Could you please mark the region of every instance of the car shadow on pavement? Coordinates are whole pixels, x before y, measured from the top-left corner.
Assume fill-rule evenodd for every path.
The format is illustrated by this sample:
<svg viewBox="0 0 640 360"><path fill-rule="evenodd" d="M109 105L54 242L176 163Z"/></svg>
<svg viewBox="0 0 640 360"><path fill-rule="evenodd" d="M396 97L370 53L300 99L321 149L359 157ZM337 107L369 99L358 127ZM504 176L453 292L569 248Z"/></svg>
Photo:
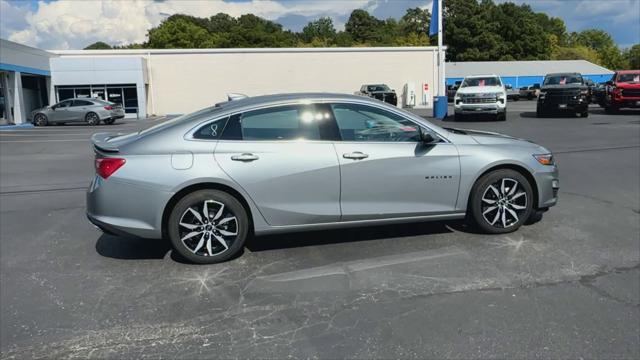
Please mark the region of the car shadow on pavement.
<svg viewBox="0 0 640 360"><path fill-rule="evenodd" d="M259 236L250 236L245 243L245 247L252 252L323 245L385 239L390 238L419 236L449 233L454 231L473 232L463 221L441 221L439 222L425 222L337 229L278 234ZM96 242L95 249L99 255L110 258L124 260L158 260L166 258L168 254L173 261L186 264L192 264L173 250L169 241L165 239L147 239L130 236L116 236L103 233ZM242 257L242 250L232 258Z"/></svg>
<svg viewBox="0 0 640 360"><path fill-rule="evenodd" d="M98 239L95 246L96 250L101 256L118 259L127 260L158 259L163 259L172 248L170 242L164 239L145 239L131 236L127 237L102 234Z"/></svg>
<svg viewBox="0 0 640 360"><path fill-rule="evenodd" d="M603 108L597 108L599 109L594 109L590 110L590 113L593 114L603 115L614 116L620 115L627 116L633 116L635 117L640 116L640 109L621 109L615 112L611 113L606 112Z"/></svg>
<svg viewBox="0 0 640 360"><path fill-rule="evenodd" d="M384 239L389 238L417 236L447 233L453 232L449 226L457 222L428 222L373 226L352 228L280 234L257 236L251 236L246 242L245 247L252 252L270 250L322 245Z"/></svg>

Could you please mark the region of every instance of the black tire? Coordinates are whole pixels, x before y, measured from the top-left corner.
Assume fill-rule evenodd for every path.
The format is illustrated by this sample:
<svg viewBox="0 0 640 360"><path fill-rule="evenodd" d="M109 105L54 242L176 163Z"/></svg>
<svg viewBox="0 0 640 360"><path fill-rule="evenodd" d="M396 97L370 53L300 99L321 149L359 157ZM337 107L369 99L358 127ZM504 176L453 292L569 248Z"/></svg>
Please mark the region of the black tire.
<svg viewBox="0 0 640 360"><path fill-rule="evenodd" d="M111 125L115 123L115 119L111 118L109 119L107 119L103 120L104 124L109 125Z"/></svg>
<svg viewBox="0 0 640 360"><path fill-rule="evenodd" d="M496 115L496 121L506 121L506 113L501 113Z"/></svg>
<svg viewBox="0 0 640 360"><path fill-rule="evenodd" d="M48 118L43 114L36 114L34 117L33 122L34 126L47 126L48 124Z"/></svg>
<svg viewBox="0 0 640 360"><path fill-rule="evenodd" d="M588 117L589 113L588 114L588 110L586 110L580 113L580 117L584 118Z"/></svg>
<svg viewBox="0 0 640 360"><path fill-rule="evenodd" d="M519 101L520 97L519 99L519 96L516 96L512 99L515 101Z"/></svg>
<svg viewBox="0 0 640 360"><path fill-rule="evenodd" d="M476 181L472 189L470 197L469 212L471 216L470 220L483 232L493 234L509 233L515 231L530 218L533 208L533 193L530 182L519 172L509 169L499 169L486 174Z"/></svg>
<svg viewBox="0 0 640 360"><path fill-rule="evenodd" d="M536 110L536 117L538 118L542 118L546 116L544 111L539 107Z"/></svg>
<svg viewBox="0 0 640 360"><path fill-rule="evenodd" d="M99 116L95 113L94 112L90 112L85 115L85 121L88 125L93 126L97 126L98 124L99 126L100 120Z"/></svg>
<svg viewBox="0 0 640 360"><path fill-rule="evenodd" d="M527 94L527 98L528 100L532 100L534 97L532 93L528 93L530 94Z"/></svg>
<svg viewBox="0 0 640 360"><path fill-rule="evenodd" d="M175 205L168 219L168 234L174 249L183 257L191 262L203 264L211 264L226 261L238 253L243 247L249 231L249 218L242 204L234 197L223 191L207 189L196 191L185 196ZM221 224L221 220L235 218L235 225L233 220ZM217 213L220 209L220 203L224 206L221 213ZM193 211L199 215L202 221L198 220ZM208 204L206 213L204 203ZM208 213L208 220L204 217ZM197 234L186 237L196 232ZM189 226L180 225L181 223Z"/></svg>

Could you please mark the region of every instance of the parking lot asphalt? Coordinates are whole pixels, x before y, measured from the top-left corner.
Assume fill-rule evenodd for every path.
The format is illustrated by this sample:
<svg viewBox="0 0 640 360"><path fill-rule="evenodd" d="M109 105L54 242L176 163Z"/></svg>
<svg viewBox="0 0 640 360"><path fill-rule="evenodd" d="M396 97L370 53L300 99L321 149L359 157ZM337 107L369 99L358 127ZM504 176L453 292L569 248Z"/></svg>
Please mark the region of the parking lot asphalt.
<svg viewBox="0 0 640 360"><path fill-rule="evenodd" d="M105 235L85 221L84 195L93 173L93 156L88 139L91 133L105 131L132 131L164 120L127 121L108 127L61 126L0 132L0 347L2 359L43 358L252 358L318 357L322 358L640 358L640 111L626 111L611 116L594 106L588 118L561 117L536 119L534 101L510 102L507 122L474 119L460 124L447 120L445 126L495 131L533 140L553 150L561 171L560 203L545 214L543 220L506 235L478 235L459 222L440 222L384 226L259 237L250 240L243 254L230 262L206 266L186 264L173 254L167 242Z"/></svg>

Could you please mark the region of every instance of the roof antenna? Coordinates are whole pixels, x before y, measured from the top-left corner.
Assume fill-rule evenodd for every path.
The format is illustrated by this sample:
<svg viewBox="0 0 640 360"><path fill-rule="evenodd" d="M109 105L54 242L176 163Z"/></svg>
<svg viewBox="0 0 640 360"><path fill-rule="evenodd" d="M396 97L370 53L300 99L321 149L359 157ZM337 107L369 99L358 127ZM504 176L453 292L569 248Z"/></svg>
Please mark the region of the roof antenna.
<svg viewBox="0 0 640 360"><path fill-rule="evenodd" d="M233 101L248 98L248 96L244 94L236 93L228 93L227 96L228 97L228 101Z"/></svg>

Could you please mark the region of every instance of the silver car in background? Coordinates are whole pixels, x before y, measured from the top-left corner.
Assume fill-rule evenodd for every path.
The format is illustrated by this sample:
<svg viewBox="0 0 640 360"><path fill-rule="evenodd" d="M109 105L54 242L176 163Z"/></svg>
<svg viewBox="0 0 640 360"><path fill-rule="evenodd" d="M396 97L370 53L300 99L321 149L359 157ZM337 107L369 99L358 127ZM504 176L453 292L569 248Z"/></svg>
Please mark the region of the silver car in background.
<svg viewBox="0 0 640 360"><path fill-rule="evenodd" d="M541 212L556 204L559 185L558 171L550 151L531 142L494 133L442 128L410 113L376 100L354 95L314 93L261 96L231 101L171 120L140 132L126 135L102 133L92 136L96 167L96 174L87 192L87 215L90 221L105 232L151 238L168 238L177 252L196 263L212 263L227 260L239 251L248 235L357 226L466 218L485 233L505 233L514 231L525 223L539 220Z"/></svg>
<svg viewBox="0 0 640 360"><path fill-rule="evenodd" d="M32 121L35 126L45 126L51 124L56 124L78 122L83 122L89 125L97 125L101 122L111 126L117 119L124 118L125 114L122 105L98 99L88 98L74 98L62 101L56 104L32 111L31 116Z"/></svg>

